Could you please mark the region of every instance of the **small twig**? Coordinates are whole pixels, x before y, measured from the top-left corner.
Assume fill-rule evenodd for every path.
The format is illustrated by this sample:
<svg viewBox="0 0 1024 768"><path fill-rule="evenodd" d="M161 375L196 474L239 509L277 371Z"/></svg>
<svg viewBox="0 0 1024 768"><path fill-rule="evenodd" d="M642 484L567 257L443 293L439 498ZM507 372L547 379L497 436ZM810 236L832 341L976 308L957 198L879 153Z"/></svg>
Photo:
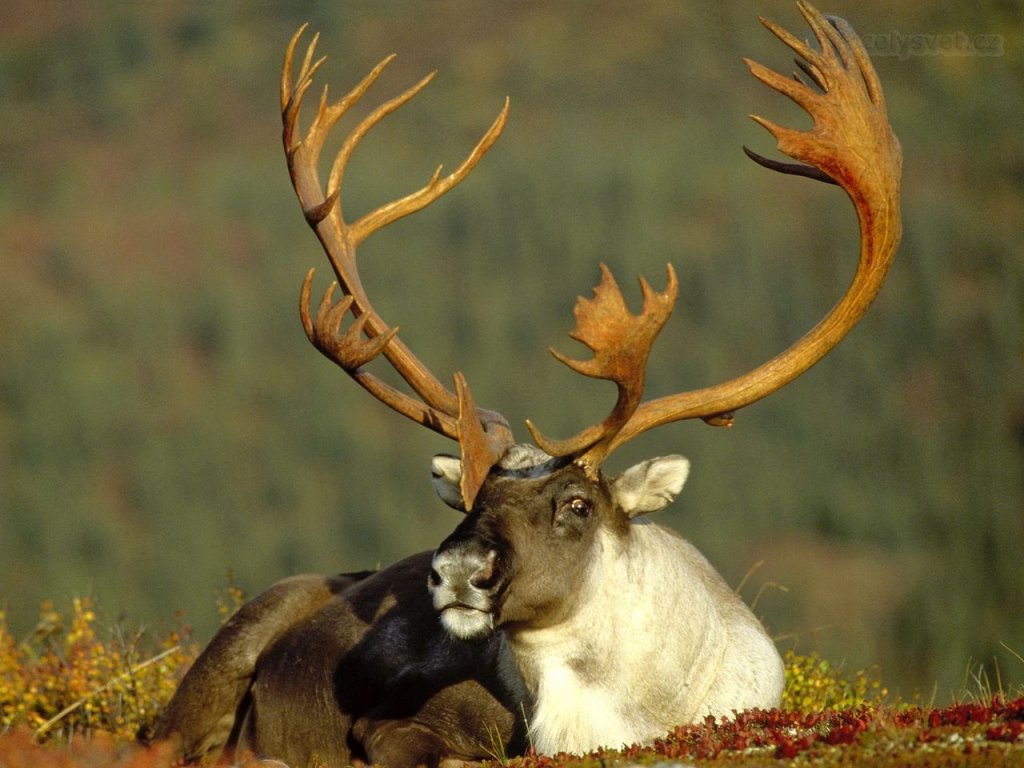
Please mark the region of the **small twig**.
<svg viewBox="0 0 1024 768"><path fill-rule="evenodd" d="M1010 648L1008 644L1000 640L999 644L1008 652L1017 659L1023 663L1024 663L1024 656Z"/></svg>
<svg viewBox="0 0 1024 768"><path fill-rule="evenodd" d="M180 650L181 645L176 645L116 675L100 686L91 691L65 708L40 726L33 735L33 739L37 741L63 719L93 698L107 689L118 680L128 677Z"/></svg>
<svg viewBox="0 0 1024 768"><path fill-rule="evenodd" d="M751 566L741 580L739 584L735 589L736 593L741 593L744 587L751 577L764 566L765 560L761 559Z"/></svg>
<svg viewBox="0 0 1024 768"><path fill-rule="evenodd" d="M768 582L763 582L751 602L750 607L752 611L756 610L759 601L766 589L771 588L784 593L789 593L789 588L782 584L774 581L766 581Z"/></svg>

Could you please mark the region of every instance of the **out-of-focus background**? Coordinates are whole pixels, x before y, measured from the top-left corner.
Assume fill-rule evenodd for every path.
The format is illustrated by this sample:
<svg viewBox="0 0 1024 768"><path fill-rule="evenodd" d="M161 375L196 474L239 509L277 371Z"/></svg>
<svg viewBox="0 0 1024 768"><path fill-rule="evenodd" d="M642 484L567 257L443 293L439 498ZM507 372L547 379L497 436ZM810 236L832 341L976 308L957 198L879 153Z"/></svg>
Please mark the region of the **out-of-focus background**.
<svg viewBox="0 0 1024 768"><path fill-rule="evenodd" d="M787 346L821 317L846 286L856 261L857 235L852 207L839 189L761 170L742 155L741 144L771 154L772 140L747 113L806 126L795 107L748 76L742 55L790 72L792 54L756 21L764 13L804 37L806 29L792 2L775 2L278 2L63 3L7 0L0 9L0 600L15 633L31 633L41 600L92 594L110 620L161 627L181 611L204 641L217 625L216 595L232 579L251 595L289 573L365 569L435 545L459 520L430 490L429 457L454 447L375 403L307 344L297 317L298 285L310 265L327 281L327 263L296 204L281 151L277 85L283 47L303 20L321 32L322 81L340 96L386 53L399 53L357 114L437 68L435 83L366 138L353 160L344 199L350 217L423 184L439 162L454 168L510 95L513 107L506 135L466 183L431 208L373 237L360 251L363 274L380 311L439 376L464 370L479 401L561 437L604 416L615 394L609 384L582 381L547 355L550 345L573 354L571 307L607 262L636 303L635 274L662 286L666 260L680 272L681 298L650 365L650 395L702 386L742 372ZM685 452L694 468L681 500L658 518L691 538L755 607L779 642L853 665L878 664L889 687L947 697L977 663L1008 680L1024 679L1024 148L1024 15L1015 1L950 4L831 1L825 7L849 18L873 52L905 156L905 239L886 287L861 326L827 359L787 389L740 413L731 431L689 422L666 427L633 442L610 462L613 472L648 455Z"/></svg>

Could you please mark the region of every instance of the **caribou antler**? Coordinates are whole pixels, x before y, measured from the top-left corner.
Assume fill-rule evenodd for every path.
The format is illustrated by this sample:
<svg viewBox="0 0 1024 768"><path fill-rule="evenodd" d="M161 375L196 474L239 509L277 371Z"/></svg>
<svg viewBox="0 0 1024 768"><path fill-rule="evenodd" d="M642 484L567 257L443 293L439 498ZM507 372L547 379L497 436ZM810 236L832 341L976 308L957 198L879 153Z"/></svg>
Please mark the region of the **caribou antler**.
<svg viewBox="0 0 1024 768"><path fill-rule="evenodd" d="M850 287L822 321L787 350L749 372L724 383L639 403L644 373L642 367L632 372L626 382L605 374L602 360L630 354L636 340L631 334L582 332L582 321L573 335L595 350L595 360L586 366L556 355L576 371L616 379L621 393L611 417L566 441L547 440L530 425L538 444L556 455L576 457L576 461L594 474L611 451L643 432L668 422L699 417L714 425L731 425L734 412L782 387L806 371L832 349L861 318L877 294L893 258L901 235L899 204L901 148L889 125L882 90L865 48L849 24L842 19L824 16L805 1L797 4L818 42L817 51L769 20L760 19L766 27L803 59L796 62L809 84L794 73L793 80L747 59L751 73L767 86L787 96L810 114L814 124L809 131L794 130L753 115L777 140L779 150L800 162L794 164L768 160L745 148L748 155L770 169L836 183L847 192L859 217L861 243L859 265ZM666 316L675 293L674 278L670 270L670 287L660 299L670 304L657 312ZM632 355L641 364L660 325L653 321L647 325L652 332L641 354ZM598 293L606 294L615 283L605 270ZM620 298L614 305L615 325L628 313ZM645 298L651 299L645 284Z"/></svg>
<svg viewBox="0 0 1024 768"><path fill-rule="evenodd" d="M343 219L341 196L344 175L349 159L360 141L380 120L406 103L431 81L432 73L400 95L378 106L351 131L335 157L324 192L317 166L325 140L340 118L360 99L394 57L383 59L355 88L337 102L328 105L325 87L313 120L303 136L298 121L303 98L324 58L313 61L318 35L309 44L298 73L293 78L293 61L298 42L306 28L304 24L291 39L285 56L281 82L283 141L293 185L307 220L316 233L330 261L344 296L334 303L335 283L326 290L314 318L310 312L313 269L307 274L300 296L300 314L305 331L312 344L381 402L418 423L459 442L462 453L462 496L468 510L491 466L499 460L513 440L506 419L498 413L477 408L464 378L457 373L455 395L439 382L398 337L398 327L390 327L373 309L356 268L356 248L371 234L402 217L422 209L465 179L500 136L508 115L508 101L477 145L455 171L442 178L440 166L425 186L403 198L380 206L350 224ZM382 355L414 391L415 397L391 386L362 367ZM341 327L350 312L355 319L346 330Z"/></svg>
<svg viewBox="0 0 1024 768"><path fill-rule="evenodd" d="M766 19L760 21L800 57L796 63L808 82L795 73L792 80L747 59L752 75L806 109L815 123L809 131L797 131L754 116L777 140L779 149L798 163L775 162L743 148L755 162L777 171L802 175L840 185L852 200L860 222L860 260L850 287L824 319L790 348L744 375L717 385L642 402L646 362L652 343L670 314L677 294L676 276L669 265L667 289L657 292L641 279L645 305L640 315L632 315L606 266L592 299L580 299L575 310L577 325L571 336L592 349L593 359L579 362L555 352L556 357L578 373L615 382L619 396L609 417L566 440L549 440L528 423L536 443L553 456L571 457L593 474L613 450L644 431L674 421L699 417L713 425L731 425L735 411L788 384L827 354L859 320L880 290L901 235L899 204L901 150L888 122L882 90L863 44L845 20L823 16L805 1L797 4L818 42L817 50ZM325 89L316 114L304 137L298 129L298 115L304 95L323 60L313 61L317 38L310 43L298 74L293 78L293 58L304 27L295 34L286 53L281 85L283 138L293 183L308 222L315 230L331 262L344 296L334 303L334 285L327 289L313 318L309 308L313 271L305 277L299 307L305 331L313 344L379 400L413 420L459 442L462 450L462 496L468 510L489 471L513 441L506 419L497 413L477 408L465 379L456 373L454 395L431 374L373 309L356 271L355 248L373 232L431 203L465 178L499 137L507 117L509 103L456 171L442 178L440 167L423 189L384 205L351 223L343 221L341 199L342 181L349 158L362 137L384 117L410 100L430 81L432 75L375 109L351 131L333 162L325 193L316 168L325 138L344 113L366 92L393 57L383 60L347 96L328 106ZM416 396L397 390L363 368L382 355L403 378ZM341 329L349 313L354 319L347 329Z"/></svg>

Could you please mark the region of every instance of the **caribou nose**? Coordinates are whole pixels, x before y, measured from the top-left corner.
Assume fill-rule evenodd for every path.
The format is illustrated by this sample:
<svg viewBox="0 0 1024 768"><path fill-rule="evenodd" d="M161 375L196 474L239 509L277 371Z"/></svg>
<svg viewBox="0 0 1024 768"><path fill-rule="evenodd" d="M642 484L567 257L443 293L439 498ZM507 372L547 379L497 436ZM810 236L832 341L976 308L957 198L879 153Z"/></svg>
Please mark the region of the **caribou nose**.
<svg viewBox="0 0 1024 768"><path fill-rule="evenodd" d="M483 552L462 550L443 550L436 553L432 561L432 565L429 575L429 584L432 589L446 588L457 593L467 589L480 592L489 592L497 583L497 570L496 565L497 553L493 550Z"/></svg>
<svg viewBox="0 0 1024 768"><path fill-rule="evenodd" d="M496 598L501 586L501 574L496 551L482 549L478 544L470 542L446 543L434 555L428 579L429 590L434 608L438 611L441 624L454 637L462 639L476 639L488 636L494 631L497 611Z"/></svg>

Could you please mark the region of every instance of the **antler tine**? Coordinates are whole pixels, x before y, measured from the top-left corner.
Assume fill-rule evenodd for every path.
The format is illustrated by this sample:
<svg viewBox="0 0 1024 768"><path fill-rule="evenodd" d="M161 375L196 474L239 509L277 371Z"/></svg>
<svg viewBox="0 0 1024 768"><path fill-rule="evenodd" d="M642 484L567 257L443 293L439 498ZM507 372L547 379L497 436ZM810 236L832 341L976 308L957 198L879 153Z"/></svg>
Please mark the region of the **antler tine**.
<svg viewBox="0 0 1024 768"><path fill-rule="evenodd" d="M324 59L313 60L318 36L309 44L297 75L294 71L295 51L307 25L303 25L289 41L282 69L281 100L284 145L292 182L308 223L314 229L330 261L344 296L338 303L333 303L333 284L324 295L314 318L310 310L313 270L307 274L300 297L300 315L306 335L315 346L380 401L413 420L457 441L463 446L463 499L468 509L490 467L498 461L513 440L503 415L476 407L462 375L457 376L455 395L439 381L397 336L398 327L391 327L376 313L361 282L356 263L356 247L377 230L430 204L466 178L497 140L507 120L509 105L507 98L498 116L465 160L450 174L442 178L440 166L424 187L400 199L380 206L350 224L343 219L341 195L344 175L349 159L363 137L382 119L408 102L430 82L432 74L370 112L347 136L333 161L325 190L319 178L318 163L326 139L341 117L364 95L395 56L382 60L357 86L335 103L328 104L326 87L305 135L299 130L299 115L304 97ZM382 355L413 390L415 397L396 389L362 367L378 357ZM343 319L350 312L356 320L343 332Z"/></svg>
<svg viewBox="0 0 1024 768"><path fill-rule="evenodd" d="M503 107L491 125L462 163L449 175L441 177L442 166L438 166L433 176L422 188L400 199L384 205L363 216L352 225L353 235L356 243L360 242L370 234L403 217L421 210L465 179L499 138L507 122L510 104L506 97Z"/></svg>
<svg viewBox="0 0 1024 768"><path fill-rule="evenodd" d="M881 87L863 44L845 20L824 16L806 2L799 2L798 7L817 38L817 50L764 18L762 23L804 60L798 64L816 88L747 60L751 73L766 85L792 99L813 117L813 127L807 131L792 130L755 115L751 117L776 137L779 150L799 162L790 164L768 159L744 148L751 158L772 170L803 175L841 185L853 203L859 220L861 241L858 268L845 294L820 323L787 350L749 372L722 384L666 396L637 405L624 424L609 432L600 425L581 432L576 442L548 443L562 455L577 455L575 451L587 451L576 459L594 469L612 451L635 436L662 424L698 417L715 426L731 426L735 411L760 399L795 379L828 353L858 322L878 293L901 238L899 201L902 155L888 121ZM613 415L604 424L617 420Z"/></svg>

